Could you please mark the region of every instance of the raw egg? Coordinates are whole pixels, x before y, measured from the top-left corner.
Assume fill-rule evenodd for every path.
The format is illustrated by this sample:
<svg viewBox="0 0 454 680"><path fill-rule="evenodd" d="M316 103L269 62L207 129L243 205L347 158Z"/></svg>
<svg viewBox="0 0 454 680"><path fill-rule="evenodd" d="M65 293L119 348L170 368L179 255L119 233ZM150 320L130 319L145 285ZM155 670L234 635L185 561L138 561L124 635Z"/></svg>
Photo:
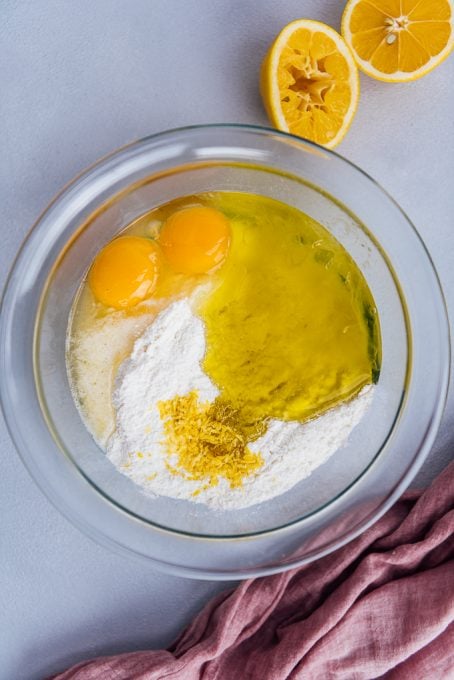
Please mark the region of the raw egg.
<svg viewBox="0 0 454 680"><path fill-rule="evenodd" d="M225 259L229 248L231 235L229 222L223 213L213 208L200 206L195 206L182 209L172 214L164 224L159 237L159 241L165 256L173 269L177 272L187 274L199 274L211 272L220 266Z"/></svg>
<svg viewBox="0 0 454 680"><path fill-rule="evenodd" d="M156 286L158 278L161 258L158 246L151 240L136 236L125 236L116 239L105 246L96 257L89 273L88 279L90 287L97 300L107 306L119 309L130 308L151 296Z"/></svg>

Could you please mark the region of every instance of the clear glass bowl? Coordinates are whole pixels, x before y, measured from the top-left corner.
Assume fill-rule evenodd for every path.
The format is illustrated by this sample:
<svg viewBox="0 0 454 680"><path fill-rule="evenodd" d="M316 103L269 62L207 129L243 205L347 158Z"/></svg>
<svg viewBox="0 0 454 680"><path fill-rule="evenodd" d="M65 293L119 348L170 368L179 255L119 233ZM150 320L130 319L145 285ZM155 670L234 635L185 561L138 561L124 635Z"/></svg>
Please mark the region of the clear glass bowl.
<svg viewBox="0 0 454 680"><path fill-rule="evenodd" d="M198 578L225 579L268 574L308 562L346 543L378 519L408 485L430 449L439 423L447 390L449 363L449 334L445 305L437 276L422 241L401 209L371 178L340 156L296 137L257 127L228 125L195 127L166 132L141 140L105 158L81 175L56 198L30 232L12 269L3 297L0 345L0 372L2 404L10 433L27 468L51 501L83 531L104 543L148 559L165 571ZM256 506L238 511L213 511L200 504L147 496L109 463L82 423L71 394L65 364L65 342L68 320L74 296L96 252L133 220L154 207L177 197L208 191L246 191L269 196L299 208L323 224L344 244L364 273L378 307L383 341L383 367L372 405L344 448L286 494Z"/></svg>

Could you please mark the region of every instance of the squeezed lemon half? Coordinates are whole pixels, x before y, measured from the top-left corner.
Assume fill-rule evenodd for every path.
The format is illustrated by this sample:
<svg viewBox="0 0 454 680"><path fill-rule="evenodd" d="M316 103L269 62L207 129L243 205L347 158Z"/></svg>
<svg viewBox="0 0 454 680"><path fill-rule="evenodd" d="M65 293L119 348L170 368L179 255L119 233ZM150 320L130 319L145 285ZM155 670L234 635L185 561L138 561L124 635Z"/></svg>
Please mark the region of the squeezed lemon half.
<svg viewBox="0 0 454 680"><path fill-rule="evenodd" d="M272 124L279 129L308 139L330 148L339 144L350 126L357 108L359 93L359 82L358 71L351 51L341 36L332 28L317 21L302 19L292 22L283 28L271 46L262 65L260 86L264 104Z"/></svg>

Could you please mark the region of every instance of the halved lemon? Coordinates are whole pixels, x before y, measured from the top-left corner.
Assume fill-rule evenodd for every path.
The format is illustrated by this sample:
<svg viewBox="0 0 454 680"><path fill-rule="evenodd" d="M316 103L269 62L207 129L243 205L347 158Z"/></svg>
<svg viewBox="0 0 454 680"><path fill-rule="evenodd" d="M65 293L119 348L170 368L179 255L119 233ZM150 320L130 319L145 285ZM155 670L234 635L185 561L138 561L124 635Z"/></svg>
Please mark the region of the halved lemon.
<svg viewBox="0 0 454 680"><path fill-rule="evenodd" d="M356 111L359 95L359 80L357 67L350 50L341 36L331 27L314 20L300 19L290 23L281 31L271 46L262 65L261 76L261 93L266 110L273 125L279 129L314 141L329 148L336 146L346 134Z"/></svg>
<svg viewBox="0 0 454 680"><path fill-rule="evenodd" d="M349 0L345 8L342 19L342 35L352 50L358 65L365 73L377 79L389 82L404 82L418 79L426 74L443 61L450 53L454 44L454 32L453 21L454 9L453 0Z"/></svg>

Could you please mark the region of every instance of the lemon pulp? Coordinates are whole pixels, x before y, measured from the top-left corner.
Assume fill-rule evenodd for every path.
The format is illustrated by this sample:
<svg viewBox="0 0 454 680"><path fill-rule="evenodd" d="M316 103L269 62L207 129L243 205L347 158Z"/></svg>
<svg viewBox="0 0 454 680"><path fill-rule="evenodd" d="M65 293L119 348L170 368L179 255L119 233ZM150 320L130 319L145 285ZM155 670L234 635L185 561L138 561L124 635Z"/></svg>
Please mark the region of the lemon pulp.
<svg viewBox="0 0 454 680"><path fill-rule="evenodd" d="M428 73L447 58L454 46L453 0L389 0L371 3L367 0L348 0L342 18L342 35L351 49L358 66L371 77L390 82L405 82L417 79Z"/></svg>

